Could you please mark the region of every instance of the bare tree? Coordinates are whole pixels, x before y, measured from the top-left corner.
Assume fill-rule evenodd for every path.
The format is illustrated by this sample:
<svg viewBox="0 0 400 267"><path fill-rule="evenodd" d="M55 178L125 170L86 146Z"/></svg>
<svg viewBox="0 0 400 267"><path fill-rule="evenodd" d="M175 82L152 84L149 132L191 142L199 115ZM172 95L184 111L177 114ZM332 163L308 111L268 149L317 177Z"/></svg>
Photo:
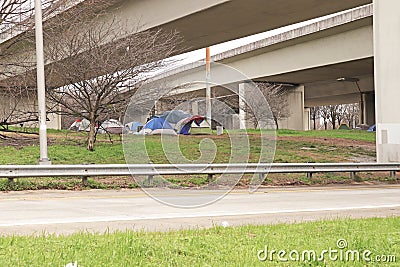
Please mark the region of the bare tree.
<svg viewBox="0 0 400 267"><path fill-rule="evenodd" d="M258 113L267 111L267 109L250 109L248 105L239 108L244 110L247 114L247 120L253 123L254 128L258 127L260 122L268 123L272 119L275 125L276 129L279 129L279 121L286 118L290 117L289 104L289 100L288 98L291 92L291 88L283 86L283 85L264 82L255 83L259 89L264 96L267 101L269 105L270 110L270 114L260 114ZM247 102L252 101L258 101L256 94L255 96L245 97ZM253 103L254 108L258 104Z"/></svg>
<svg viewBox="0 0 400 267"><path fill-rule="evenodd" d="M328 120L329 120L331 124L333 129L336 129L336 124L338 117L338 115L339 105L329 105L327 108L329 113Z"/></svg>
<svg viewBox="0 0 400 267"><path fill-rule="evenodd" d="M37 121L38 117L36 103L36 88L34 85L35 78L31 69L34 69L35 62L32 56L34 53L34 21L33 17L34 13L34 9L33 0L1 0L0 5L0 95L3 101L0 112L0 130L7 129L9 125L18 125ZM60 1L52 0L46 0L41 2L44 9L43 16L47 18L53 15L60 7ZM30 80L29 84L26 82Z"/></svg>
<svg viewBox="0 0 400 267"><path fill-rule="evenodd" d="M16 75L23 74L27 69L31 69L35 63L35 59L31 56L34 52L34 0L2 0L0 3L0 38L1 42L0 49L0 77L2 80L8 77L15 77ZM43 16L45 20L62 10L63 2L65 1L57 0L45 0L40 2L42 2Z"/></svg>
<svg viewBox="0 0 400 267"><path fill-rule="evenodd" d="M317 129L316 125L316 121L321 117L320 112L321 114L321 108L319 107L311 107L310 110L310 116L312 121L313 119L313 129L315 130Z"/></svg>
<svg viewBox="0 0 400 267"><path fill-rule="evenodd" d="M36 109L36 102L37 100L35 91L31 89L27 88L23 88L19 87L4 88L0 89L0 96L3 102L0 112L2 121L0 123L1 126L7 128L11 124L21 124L38 120L37 116L37 112L33 111Z"/></svg>
<svg viewBox="0 0 400 267"><path fill-rule="evenodd" d="M33 23L32 17L34 9L34 0L3 0L0 4L0 19L1 27L0 27L2 31L16 26L20 26L31 27ZM61 6L62 1L50 0L45 0L40 2L42 2L42 6L44 9L43 15L46 17L52 14L57 9Z"/></svg>
<svg viewBox="0 0 400 267"><path fill-rule="evenodd" d="M256 83L262 93L265 97L270 107L272 113L273 119L275 123L276 129L279 129L279 126L278 122L283 119L287 118L291 115L289 108L289 96L292 91L290 87L286 87L282 85L278 84L264 83Z"/></svg>
<svg viewBox="0 0 400 267"><path fill-rule="evenodd" d="M200 102L199 98L201 98L201 95L196 91L189 91L187 92L178 94L174 94L165 96L158 100L154 111L159 114L163 112L178 109L182 110L188 113L193 113L192 106L194 102ZM172 89L168 90L172 92ZM168 87L166 85L164 88ZM176 88L173 89L176 90Z"/></svg>
<svg viewBox="0 0 400 267"><path fill-rule="evenodd" d="M341 125L345 118L345 115L346 111L345 106L341 104L342 105L337 105L336 114L336 118L339 126Z"/></svg>
<svg viewBox="0 0 400 267"><path fill-rule="evenodd" d="M45 40L50 48L46 51L47 59L53 62L47 71L52 84L66 84L61 88L49 88L48 93L49 100L61 106L63 110L61 114L85 118L90 121L90 129L88 139L88 150L92 151L94 147L96 122L106 119L114 113L123 111L138 87L152 75L168 64L164 59L174 54L177 50L177 45L181 42L177 32L165 32L161 30L142 31L138 28L136 32L131 32L120 22L115 19L109 22L99 23L94 20L84 20L76 19L61 22L57 25L63 25L63 38L60 39L56 28L48 31ZM97 76L100 72L101 76Z"/></svg>
<svg viewBox="0 0 400 267"><path fill-rule="evenodd" d="M320 115L323 120L324 128L326 131L328 128L328 123L330 119L330 110L329 106L321 106L320 109Z"/></svg>
<svg viewBox="0 0 400 267"><path fill-rule="evenodd" d="M331 123L333 129L336 129L337 124L339 127L344 119L345 109L344 105L330 105L327 107L329 111L329 118L328 118Z"/></svg>
<svg viewBox="0 0 400 267"><path fill-rule="evenodd" d="M328 122L335 130L337 125L341 125L345 120L351 129L355 127L355 121L357 120L358 112L358 104L342 104L340 105L331 105L315 107L311 109L311 118L313 118L313 112L316 112L318 109L319 117L323 119L324 127L326 131L328 128Z"/></svg>
<svg viewBox="0 0 400 267"><path fill-rule="evenodd" d="M344 117L346 121L347 121L350 128L355 128L358 120L359 112L359 104L357 103L353 104L347 104L343 105L345 110Z"/></svg>

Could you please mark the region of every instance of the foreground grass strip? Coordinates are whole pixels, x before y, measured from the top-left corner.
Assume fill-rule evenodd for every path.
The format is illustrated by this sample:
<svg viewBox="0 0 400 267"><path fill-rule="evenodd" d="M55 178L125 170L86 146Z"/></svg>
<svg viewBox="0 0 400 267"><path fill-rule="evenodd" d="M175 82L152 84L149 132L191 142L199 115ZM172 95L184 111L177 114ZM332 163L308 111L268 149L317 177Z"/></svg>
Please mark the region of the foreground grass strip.
<svg viewBox="0 0 400 267"><path fill-rule="evenodd" d="M300 224L268 225L268 226L216 227L204 230L183 230L164 233L140 232L133 231L99 234L82 233L64 237L60 236L20 237L12 236L0 238L0 266L64 266L68 263L77 261L78 266L356 266L400 266L400 218L385 218L387 219L341 220L312 222ZM324 253L324 260L317 259L324 250L337 251L331 255ZM278 251L285 251L287 255L280 255L289 261L284 262L278 259ZM299 260L289 260L289 254L296 259L295 250L299 253ZM371 262L365 261L361 254L369 250L367 257ZM303 252L308 262L302 262ZM313 259L312 251L316 251L316 259ZM355 251L361 255L359 261ZM270 256L272 250L276 251Z"/></svg>

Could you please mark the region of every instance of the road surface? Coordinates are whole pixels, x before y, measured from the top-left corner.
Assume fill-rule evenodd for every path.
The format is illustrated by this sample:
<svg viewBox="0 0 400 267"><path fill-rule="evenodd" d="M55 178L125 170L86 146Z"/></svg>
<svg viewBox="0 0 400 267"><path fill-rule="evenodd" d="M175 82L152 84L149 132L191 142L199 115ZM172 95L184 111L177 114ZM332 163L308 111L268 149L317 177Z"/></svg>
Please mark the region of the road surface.
<svg viewBox="0 0 400 267"><path fill-rule="evenodd" d="M286 188L264 188L252 194L245 190L234 190L220 201L198 208L178 208L165 205L158 202L139 190L101 191L103 190L77 191L33 191L0 193L0 234L15 234L26 235L47 233L68 234L79 231L101 232L127 229L142 230L157 230L164 231L172 229L210 227L227 223L232 226L247 224L266 224L286 222L296 222L343 217L359 218L372 217L400 216L400 185L386 186L345 186ZM205 198L221 193L217 190L169 190L166 194L171 198L190 202L194 198Z"/></svg>

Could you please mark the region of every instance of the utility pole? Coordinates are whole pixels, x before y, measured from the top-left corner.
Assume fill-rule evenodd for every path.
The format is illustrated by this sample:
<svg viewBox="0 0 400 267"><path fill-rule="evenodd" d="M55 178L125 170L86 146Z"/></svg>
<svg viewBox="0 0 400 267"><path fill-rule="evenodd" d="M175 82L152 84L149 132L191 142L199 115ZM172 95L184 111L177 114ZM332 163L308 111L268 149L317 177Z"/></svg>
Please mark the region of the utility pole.
<svg viewBox="0 0 400 267"><path fill-rule="evenodd" d="M42 7L41 0L35 0L35 26L36 48L37 70L38 109L39 121L39 130L40 148L40 152L39 165L48 165L52 163L48 157L47 138L46 113L45 90L45 84L44 61L43 34L42 19Z"/></svg>
<svg viewBox="0 0 400 267"><path fill-rule="evenodd" d="M208 46L206 49L206 119L209 124L210 128L212 128L212 113L211 94L211 88L210 84L211 78L211 66L210 49Z"/></svg>

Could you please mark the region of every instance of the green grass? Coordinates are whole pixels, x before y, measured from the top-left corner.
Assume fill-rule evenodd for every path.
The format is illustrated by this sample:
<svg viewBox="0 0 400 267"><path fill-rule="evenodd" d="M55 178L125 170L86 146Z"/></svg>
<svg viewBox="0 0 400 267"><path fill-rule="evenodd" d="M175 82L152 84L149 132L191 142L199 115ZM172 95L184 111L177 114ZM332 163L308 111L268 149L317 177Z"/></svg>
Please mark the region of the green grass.
<svg viewBox="0 0 400 267"><path fill-rule="evenodd" d="M125 163L122 145L118 137L114 135L115 142L111 143L103 136L99 137L100 142L96 143L94 152L87 151L85 144L85 133L73 133L66 131L56 131L52 130L51 135L53 140L48 149L49 156L54 164L114 164ZM375 152L353 147L338 147L334 145L329 145L313 141L279 140L276 146L275 162L342 162L355 155L375 157ZM195 136L180 136L179 141L179 148L183 155L188 159L187 164L202 157L213 155L214 145L209 142L203 142L204 137L214 141L217 152L214 162L219 163L229 162L231 150L231 144L227 135L221 138L212 135L206 136ZM302 137L341 138L374 142L376 134L363 131L313 131L305 132L299 131L279 130L277 133L278 137ZM36 164L39 153L39 147L37 143L22 147L2 146L0 150L0 164ZM169 162L163 151L159 136L147 136L146 141L146 148L151 161L155 163L165 163ZM259 131L249 130L250 150L250 162L258 162L260 155L260 142ZM304 146L312 149L307 151L303 150ZM171 158L176 158L180 155L171 155ZM240 158L236 161L245 161L245 158ZM198 145L202 142L201 151ZM245 150L242 155L247 155ZM215 158L210 157L211 162Z"/></svg>
<svg viewBox="0 0 400 267"><path fill-rule="evenodd" d="M121 143L97 143L95 152L91 152L86 149L86 147L78 144L72 145L52 145L48 147L48 152L53 164L90 164L94 163L101 164L112 164L125 163L122 151L122 147ZM9 147L0 147L0 164L4 165L7 164L37 164L39 152L39 147L36 145L21 148Z"/></svg>
<svg viewBox="0 0 400 267"><path fill-rule="evenodd" d="M93 178L89 179L85 182L78 178L61 178L54 177L50 178L25 178L15 179L11 182L7 179L0 179L0 191L13 191L36 190L71 190L94 189L110 189L133 188L137 188L138 186L132 177L119 178L119 180L112 182L103 182L104 178Z"/></svg>
<svg viewBox="0 0 400 267"><path fill-rule="evenodd" d="M77 262L79 266L327 266L331 267L352 266L399 266L400 260L400 218L352 220L348 219L340 220L311 222L299 224L285 224L275 225L230 227L224 228L219 226L203 230L185 230L166 232L137 232L131 231L99 234L81 233L68 236L59 236L45 235L37 237L25 237L9 236L0 238L0 266L64 266L70 262ZM260 261L257 256L259 252L264 250L266 246L270 250L284 250L288 253L294 249L300 253L306 250L315 250L318 256L323 250L356 251L362 252L366 250L371 251L371 259L378 255L394 255L396 262L380 264L376 262L354 261L339 260L331 261L326 253L325 262L312 260L308 262L297 261L279 262L276 252L272 260ZM347 240L348 247L341 250L336 246L339 239ZM265 255L261 252L260 257Z"/></svg>
<svg viewBox="0 0 400 267"><path fill-rule="evenodd" d="M376 152L374 151L366 150L362 148L354 147L338 146L331 144L326 144L315 142L310 142L287 140L282 140L277 142L277 148L275 154L274 162L286 163L295 162L301 163L314 162L346 162L350 158L359 156L376 157ZM312 148L308 151L307 148Z"/></svg>
<svg viewBox="0 0 400 267"><path fill-rule="evenodd" d="M284 130L277 130L278 136L302 136L306 137L329 138L339 138L355 140L375 142L376 138L375 132L370 132L358 130L330 130L324 131L320 130L306 131Z"/></svg>

